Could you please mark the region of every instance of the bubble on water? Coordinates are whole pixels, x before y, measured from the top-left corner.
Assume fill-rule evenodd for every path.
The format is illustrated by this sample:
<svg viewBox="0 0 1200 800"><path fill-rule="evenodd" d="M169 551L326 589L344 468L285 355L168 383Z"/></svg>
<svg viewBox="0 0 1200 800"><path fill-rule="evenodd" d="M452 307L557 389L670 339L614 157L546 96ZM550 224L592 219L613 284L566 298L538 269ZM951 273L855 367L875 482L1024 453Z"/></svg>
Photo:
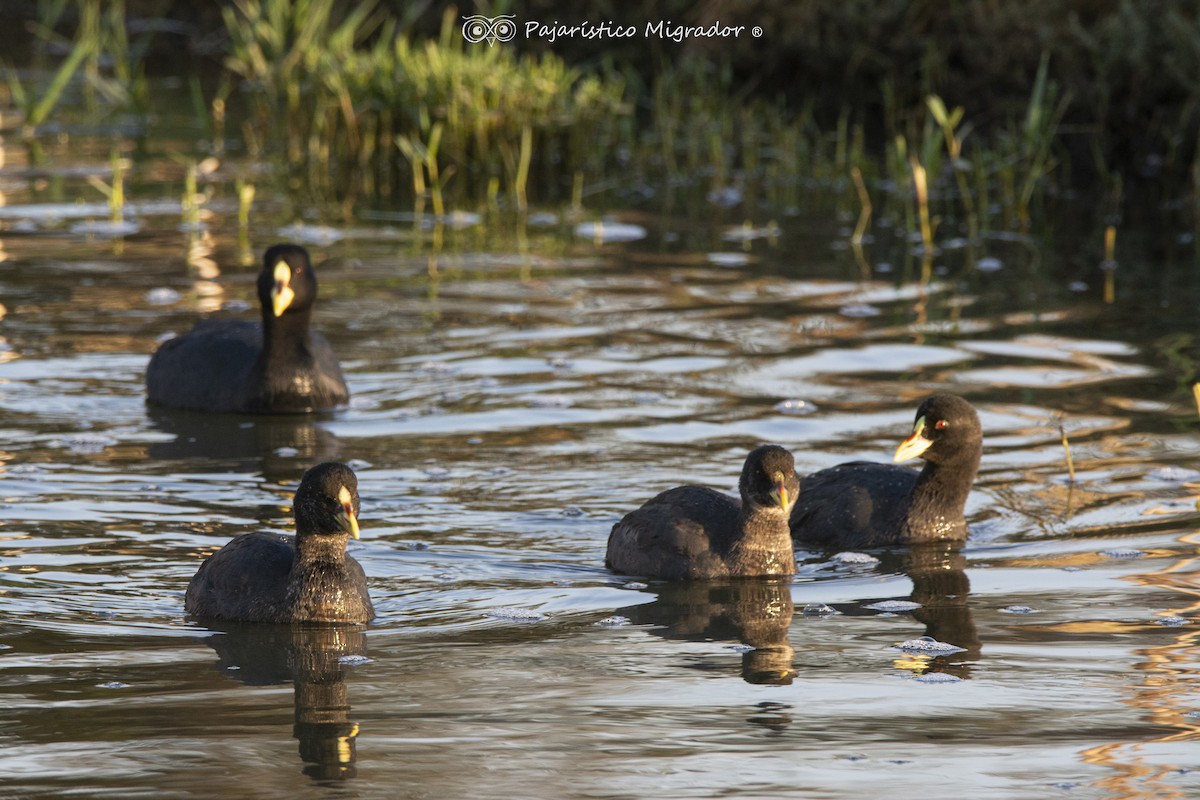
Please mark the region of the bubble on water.
<svg viewBox="0 0 1200 800"><path fill-rule="evenodd" d="M904 641L893 646L896 649L912 653L921 653L935 655L947 655L965 651L966 649L949 643L940 641L928 636L916 638Z"/></svg>
<svg viewBox="0 0 1200 800"><path fill-rule="evenodd" d="M363 459L351 459L344 463L354 471L366 470L372 467L372 463Z"/></svg>
<svg viewBox="0 0 1200 800"><path fill-rule="evenodd" d="M1178 627L1188 624L1188 619L1175 615L1158 619L1157 623L1165 627Z"/></svg>
<svg viewBox="0 0 1200 800"><path fill-rule="evenodd" d="M140 225L134 222L126 220L90 220L73 224L70 228L71 233L105 238L131 235L140 231Z"/></svg>
<svg viewBox="0 0 1200 800"><path fill-rule="evenodd" d="M527 220L528 224L537 227L550 227L558 224L560 217L556 214L548 212L537 212L529 216Z"/></svg>
<svg viewBox="0 0 1200 800"><path fill-rule="evenodd" d="M631 619L627 617L619 615L612 615L599 620L593 623L594 626L603 627L619 627L631 624Z"/></svg>
<svg viewBox="0 0 1200 800"><path fill-rule="evenodd" d="M1036 609L1025 605L1012 605L999 609L1000 613L1015 614L1020 615L1037 613Z"/></svg>
<svg viewBox="0 0 1200 800"><path fill-rule="evenodd" d="M110 689L122 689L129 688L131 684L119 681L109 681L97 684L97 688Z"/></svg>
<svg viewBox="0 0 1200 800"><path fill-rule="evenodd" d="M284 446L277 448L273 451L276 456L283 458L294 458L298 456L300 452L297 448L288 446Z"/></svg>
<svg viewBox="0 0 1200 800"><path fill-rule="evenodd" d="M809 401L801 399L787 399L776 404L774 408L777 412L791 416L807 416L817 411L817 406L813 403Z"/></svg>
<svg viewBox="0 0 1200 800"><path fill-rule="evenodd" d="M180 298L180 293L174 289L167 287L159 287L150 290L146 293L145 298L146 302L151 305L169 305L178 302Z"/></svg>
<svg viewBox="0 0 1200 800"><path fill-rule="evenodd" d="M572 401L567 397L563 395L541 395L533 398L530 402L530 406L534 408L566 408L572 406Z"/></svg>
<svg viewBox="0 0 1200 800"><path fill-rule="evenodd" d="M637 581L630 581L623 584L621 588L632 590L642 590L648 588L648 583Z"/></svg>
<svg viewBox="0 0 1200 800"><path fill-rule="evenodd" d="M356 666L372 662L372 659L366 656L357 654L347 654L339 656L337 660L339 664L350 666Z"/></svg>
<svg viewBox="0 0 1200 800"><path fill-rule="evenodd" d="M441 222L454 229L460 230L479 225L482 221L482 217L479 213L457 210L440 218Z"/></svg>
<svg viewBox="0 0 1200 800"><path fill-rule="evenodd" d="M879 563L879 559L869 554L853 551L843 551L831 556L830 561L837 563L849 565L873 565Z"/></svg>
<svg viewBox="0 0 1200 800"><path fill-rule="evenodd" d="M568 506L560 512L562 516L574 518L584 516L584 511L580 508L572 506Z"/></svg>
<svg viewBox="0 0 1200 800"><path fill-rule="evenodd" d="M95 454L103 452L106 448L117 444L118 440L112 436L96 433L79 433L65 437L54 439L48 443L50 447L62 448L77 454Z"/></svg>
<svg viewBox="0 0 1200 800"><path fill-rule="evenodd" d="M449 374L458 370L452 365L445 362L435 361L428 361L423 363L419 367L420 371L435 374Z"/></svg>
<svg viewBox="0 0 1200 800"><path fill-rule="evenodd" d="M646 237L647 233L646 229L638 225L628 224L612 221L603 221L599 222L587 222L576 225L574 231L576 236L589 239L601 243L637 241Z"/></svg>
<svg viewBox="0 0 1200 800"><path fill-rule="evenodd" d="M1200 710L1192 710L1194 711L1184 712L1183 716L1191 718L1200 718Z"/></svg>
<svg viewBox="0 0 1200 800"><path fill-rule="evenodd" d="M728 252L713 252L706 255L708 262L716 266L725 267L739 267L747 265L750 261L750 256L744 253Z"/></svg>
<svg viewBox="0 0 1200 800"><path fill-rule="evenodd" d="M641 391L635 393L632 398L633 402L638 405L651 405L663 402L666 398L662 393L651 391Z"/></svg>
<svg viewBox="0 0 1200 800"><path fill-rule="evenodd" d="M278 235L294 242L302 244L311 244L324 245L336 243L345 236L342 232L328 226L297 223L277 230Z"/></svg>
<svg viewBox="0 0 1200 800"><path fill-rule="evenodd" d="M1117 559L1135 559L1145 557L1147 554L1143 551L1133 548L1112 548L1100 552L1100 555L1110 558Z"/></svg>
<svg viewBox="0 0 1200 800"><path fill-rule="evenodd" d="M1000 271L1003 267L1003 262L997 258L988 256L979 259L976 263L976 268L980 271L986 273L992 273Z"/></svg>
<svg viewBox="0 0 1200 800"><path fill-rule="evenodd" d="M828 605L823 603L808 603L803 608L801 614L806 617L826 617L839 614L840 612Z"/></svg>
<svg viewBox="0 0 1200 800"><path fill-rule="evenodd" d="M729 208L737 205L743 201L743 195L741 190L736 187L730 186L710 190L707 195L707 200L713 205L724 208Z"/></svg>
<svg viewBox="0 0 1200 800"><path fill-rule="evenodd" d="M534 610L517 607L501 607L485 612L484 616L503 621L522 623L534 623L547 619L547 615Z"/></svg>
<svg viewBox="0 0 1200 800"><path fill-rule="evenodd" d="M448 477L451 473L450 469L439 466L428 466L421 469L421 471L428 477L434 480L439 480Z"/></svg>
<svg viewBox="0 0 1200 800"><path fill-rule="evenodd" d="M879 316L881 313L880 309L872 305L859 303L861 304L849 304L840 308L838 313L844 316L854 318L869 318Z"/></svg>
<svg viewBox="0 0 1200 800"><path fill-rule="evenodd" d="M912 611L923 606L922 604L913 601L899 600L885 600L863 606L863 608L868 609L895 613Z"/></svg>
<svg viewBox="0 0 1200 800"><path fill-rule="evenodd" d="M237 671L242 669L240 665L228 665L226 668L227 671Z"/></svg>
<svg viewBox="0 0 1200 800"><path fill-rule="evenodd" d="M744 653L751 652L758 649L750 645L743 643L728 645L727 648L739 653Z"/></svg>
<svg viewBox="0 0 1200 800"><path fill-rule="evenodd" d="M945 684L961 682L960 677L941 672L935 672L918 675L913 679L917 682L928 684Z"/></svg>
<svg viewBox="0 0 1200 800"><path fill-rule="evenodd" d="M1168 466L1155 469L1147 474L1147 478L1161 481L1182 483L1195 482L1200 480L1200 471L1183 467L1175 466Z"/></svg>

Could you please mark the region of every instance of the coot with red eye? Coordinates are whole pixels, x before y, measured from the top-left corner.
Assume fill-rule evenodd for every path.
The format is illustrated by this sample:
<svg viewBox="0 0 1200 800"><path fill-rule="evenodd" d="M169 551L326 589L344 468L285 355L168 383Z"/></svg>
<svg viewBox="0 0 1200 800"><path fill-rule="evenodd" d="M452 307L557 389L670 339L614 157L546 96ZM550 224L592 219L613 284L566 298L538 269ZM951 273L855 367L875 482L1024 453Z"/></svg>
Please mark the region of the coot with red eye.
<svg viewBox="0 0 1200 800"><path fill-rule="evenodd" d="M275 413L302 413L327 411L348 403L349 395L335 352L324 337L310 330L310 318L317 295L317 280L306 249L297 245L281 244L267 249L257 284L262 323L230 319L200 321L190 332L163 342L151 359L146 372L147 400L161 406L214 412Z"/></svg>
<svg viewBox="0 0 1200 800"><path fill-rule="evenodd" d="M752 450L745 461L739 482L740 500L702 486L690 485L666 490L615 523L608 540L606 566L620 573L673 580L792 575L796 567L787 517L800 490L791 453L776 445L765 445Z"/></svg>
<svg viewBox="0 0 1200 800"><path fill-rule="evenodd" d="M964 540L968 534L963 508L978 471L982 447L982 428L976 411L965 399L952 395L935 395L925 400L918 409L912 434L896 451L895 462L920 457L927 462L920 472L901 466L868 462L851 462L820 471L803 478L803 490L790 519L792 535L801 543L840 548L859 548L939 540Z"/></svg>
<svg viewBox="0 0 1200 800"><path fill-rule="evenodd" d="M361 565L345 552L350 537L359 538L358 514L360 506L356 475L347 465L328 461L304 472L293 503L296 537L267 532L240 534L206 559L188 585L185 597L185 611L196 617L249 622L295 623L300 622L335 623L366 623L375 616Z"/></svg>

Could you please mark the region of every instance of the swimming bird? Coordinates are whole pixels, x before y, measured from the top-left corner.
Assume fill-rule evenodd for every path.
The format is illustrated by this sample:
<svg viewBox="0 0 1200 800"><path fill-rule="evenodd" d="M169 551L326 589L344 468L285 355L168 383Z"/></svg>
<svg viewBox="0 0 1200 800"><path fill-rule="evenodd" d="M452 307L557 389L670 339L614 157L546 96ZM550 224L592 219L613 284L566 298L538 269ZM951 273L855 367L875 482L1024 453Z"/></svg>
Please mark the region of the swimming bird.
<svg viewBox="0 0 1200 800"><path fill-rule="evenodd" d="M185 597L185 610L192 616L250 622L273 622L366 623L375 616L362 567L345 552L349 537L359 538L357 477L348 466L335 462L326 462L308 469L302 478L293 503L296 537L267 532L240 534L204 561L189 584Z"/></svg>
<svg viewBox="0 0 1200 800"><path fill-rule="evenodd" d="M801 542L840 548L870 547L940 540L965 541L968 532L963 509L978 471L982 449L982 429L976 410L962 397L944 394L929 397L918 408L912 434L898 446L894 459L899 462L920 456L926 463L920 472L902 466L861 461L846 463L803 477L803 491L792 512L790 523L792 535Z"/></svg>
<svg viewBox="0 0 1200 800"><path fill-rule="evenodd" d="M607 545L606 566L619 573L675 580L777 575L792 575L795 570L792 540L788 528L788 515L800 490L791 453L779 446L767 445L752 450L746 459L739 482L740 500L702 486L688 485L664 491L624 517L613 526Z"/></svg>
<svg viewBox="0 0 1200 800"><path fill-rule="evenodd" d="M264 253L263 268L257 279L257 291L262 311L262 323L227 319L205 320L196 324L190 332L164 342L151 357L146 373L147 401L163 406L214 412L274 413L302 413L327 411L348 403L349 395L336 355L325 337L310 330L310 320L317 293L317 280L306 249L297 245L279 244Z"/></svg>

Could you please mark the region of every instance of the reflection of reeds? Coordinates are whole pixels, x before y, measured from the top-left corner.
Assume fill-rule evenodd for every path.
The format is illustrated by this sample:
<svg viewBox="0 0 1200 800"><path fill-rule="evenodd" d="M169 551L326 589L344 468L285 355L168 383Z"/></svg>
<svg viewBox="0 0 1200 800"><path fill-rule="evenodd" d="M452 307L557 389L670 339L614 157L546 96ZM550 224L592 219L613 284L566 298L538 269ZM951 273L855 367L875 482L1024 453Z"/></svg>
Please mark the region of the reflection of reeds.
<svg viewBox="0 0 1200 800"><path fill-rule="evenodd" d="M1117 266L1115 259L1115 248L1116 230L1114 225L1108 225L1105 230L1104 239L1104 258L1100 266L1104 274L1104 303L1109 304L1115 303L1115 274Z"/></svg>
<svg viewBox="0 0 1200 800"><path fill-rule="evenodd" d="M1060 424L1060 431L1061 441L1064 451L1070 484L1074 484L1076 481L1075 469L1066 431L1064 426Z"/></svg>

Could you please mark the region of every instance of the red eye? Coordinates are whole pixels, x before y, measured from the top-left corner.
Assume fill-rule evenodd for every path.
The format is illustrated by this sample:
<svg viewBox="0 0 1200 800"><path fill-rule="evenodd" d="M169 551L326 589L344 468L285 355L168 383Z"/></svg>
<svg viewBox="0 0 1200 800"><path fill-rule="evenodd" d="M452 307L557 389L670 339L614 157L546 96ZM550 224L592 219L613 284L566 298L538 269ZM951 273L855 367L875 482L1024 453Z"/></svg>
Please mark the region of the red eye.
<svg viewBox="0 0 1200 800"><path fill-rule="evenodd" d="M949 425L948 421L943 419L939 419L935 424L935 429L942 430L948 427Z"/></svg>

